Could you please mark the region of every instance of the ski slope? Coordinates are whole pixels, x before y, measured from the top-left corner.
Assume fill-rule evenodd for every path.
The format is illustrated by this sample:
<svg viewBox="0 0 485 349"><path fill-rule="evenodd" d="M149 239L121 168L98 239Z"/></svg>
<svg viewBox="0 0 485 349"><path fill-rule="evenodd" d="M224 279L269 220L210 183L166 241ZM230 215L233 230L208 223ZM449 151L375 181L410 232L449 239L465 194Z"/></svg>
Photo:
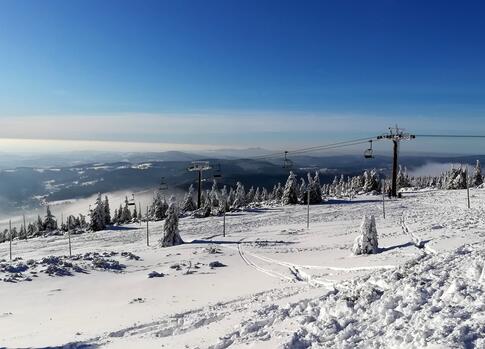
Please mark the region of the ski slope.
<svg viewBox="0 0 485 349"><path fill-rule="evenodd" d="M466 191L426 191L406 193L403 199L386 202L386 219L382 217L381 197L361 196L351 201L335 199L311 208L310 229L306 229L306 205L255 209L227 214L226 236L222 237L222 216L200 219L184 218L180 220L181 236L187 244L161 249L157 244L162 235L162 222L150 222L150 247L146 243L146 226L135 224L72 237L73 258L44 259L49 256L64 256L68 254L68 239L63 236L14 241L12 247L15 266L22 263L29 267L10 282L0 282L0 347L133 348L263 348L424 348L485 348L485 302L484 291L485 190L472 190L471 209L466 208ZM364 213L376 215L380 253L367 256L353 256L350 251ZM0 278L13 278L6 270L9 245L0 244L0 258L4 259ZM53 270L66 276L47 275ZM154 270L160 277L147 277ZM419 248L412 242L418 240L424 248ZM210 266L219 261L221 266Z"/></svg>

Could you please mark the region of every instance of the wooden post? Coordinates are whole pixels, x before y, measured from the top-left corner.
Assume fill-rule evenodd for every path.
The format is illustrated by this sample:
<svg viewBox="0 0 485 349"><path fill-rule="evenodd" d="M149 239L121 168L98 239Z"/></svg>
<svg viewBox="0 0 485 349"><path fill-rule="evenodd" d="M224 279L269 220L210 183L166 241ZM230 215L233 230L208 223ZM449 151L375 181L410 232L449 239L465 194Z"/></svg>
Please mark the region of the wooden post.
<svg viewBox="0 0 485 349"><path fill-rule="evenodd" d="M226 211L224 207L223 216L223 237L227 236L226 235Z"/></svg>
<svg viewBox="0 0 485 349"><path fill-rule="evenodd" d="M10 262L12 259L12 233L11 220L9 220L9 256Z"/></svg>
<svg viewBox="0 0 485 349"><path fill-rule="evenodd" d="M146 238L147 246L149 246L149 226L148 211L148 207L147 205L146 218Z"/></svg>
<svg viewBox="0 0 485 349"><path fill-rule="evenodd" d="M384 220L386 218L385 211L385 180L383 180L382 183L382 202L383 216Z"/></svg>
<svg viewBox="0 0 485 349"><path fill-rule="evenodd" d="M307 193L307 229L309 229L310 217L310 187L308 184Z"/></svg>
<svg viewBox="0 0 485 349"><path fill-rule="evenodd" d="M466 166L466 180L467 198L467 204L469 210L471 206L470 199L470 195L469 182L468 167L468 163Z"/></svg>
<svg viewBox="0 0 485 349"><path fill-rule="evenodd" d="M72 252L71 237L70 222L68 217L68 223L67 221L68 227L68 240L69 252L69 256L72 257Z"/></svg>

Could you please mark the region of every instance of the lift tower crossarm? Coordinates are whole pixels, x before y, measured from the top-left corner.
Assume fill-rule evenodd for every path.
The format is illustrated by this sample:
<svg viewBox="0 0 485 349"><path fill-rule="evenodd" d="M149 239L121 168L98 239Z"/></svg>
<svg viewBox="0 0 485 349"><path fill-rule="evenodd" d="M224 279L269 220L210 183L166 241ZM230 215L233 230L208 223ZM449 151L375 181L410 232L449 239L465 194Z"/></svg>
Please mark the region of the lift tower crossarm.
<svg viewBox="0 0 485 349"><path fill-rule="evenodd" d="M186 169L191 172L196 171L198 172L198 195L197 208L200 209L201 203L201 191L202 173L203 171L210 170L211 168L209 161L193 161L191 165Z"/></svg>
<svg viewBox="0 0 485 349"><path fill-rule="evenodd" d="M400 129L396 124L396 128L389 128L389 133L384 134L377 137L378 140L389 140L393 142L393 159L392 174L392 178L391 197L397 197L397 182L398 160L398 153L399 145L400 141L407 140L412 140L416 138L416 136L412 134L404 132L404 129Z"/></svg>

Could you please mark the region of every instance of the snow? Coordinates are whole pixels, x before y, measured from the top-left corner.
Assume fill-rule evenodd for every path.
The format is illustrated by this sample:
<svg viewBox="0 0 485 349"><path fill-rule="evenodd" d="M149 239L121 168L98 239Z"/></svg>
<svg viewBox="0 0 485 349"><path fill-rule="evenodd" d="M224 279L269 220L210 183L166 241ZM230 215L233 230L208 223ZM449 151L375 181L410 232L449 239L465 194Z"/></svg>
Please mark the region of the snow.
<svg viewBox="0 0 485 349"><path fill-rule="evenodd" d="M145 223L128 225L100 232L72 236L73 258L68 257L68 236L55 236L12 242L14 262L8 263L9 243L0 244L0 278L21 273L17 281L0 283L0 347L98 346L112 348L412 348L485 348L485 245L485 209L481 204L485 199L485 191L472 189L472 209L466 208L466 190L405 193L403 199L386 202L386 219L382 218L380 197L362 196L351 201L337 200L310 207L311 215L310 229L306 229L306 206L265 207L226 214L226 237L222 237L222 217L194 218L188 217L179 219L179 232L186 244L167 248L157 245L163 234L163 222L149 222L150 246L146 243ZM379 249L377 254L355 256L350 251L364 215L374 215L378 229ZM64 276L42 272L51 264L71 273Z"/></svg>

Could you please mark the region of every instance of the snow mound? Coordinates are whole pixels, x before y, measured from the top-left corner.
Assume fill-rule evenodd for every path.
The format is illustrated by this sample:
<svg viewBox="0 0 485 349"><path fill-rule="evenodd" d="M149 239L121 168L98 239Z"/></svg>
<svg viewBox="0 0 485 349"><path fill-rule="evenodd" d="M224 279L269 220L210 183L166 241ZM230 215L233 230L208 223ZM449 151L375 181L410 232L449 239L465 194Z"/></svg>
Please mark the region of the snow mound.
<svg viewBox="0 0 485 349"><path fill-rule="evenodd" d="M378 272L337 285L335 289L319 299L307 300L281 307L274 305L268 307L259 312L257 321L251 320L245 323L235 332L221 339L221 343L229 341L247 343L259 340L267 340L270 335L278 337L284 341L282 348L422 348L427 347L466 348L485 348L485 285L483 278L485 255L485 248L477 245L465 246L445 255L432 255L424 254L394 270Z"/></svg>

